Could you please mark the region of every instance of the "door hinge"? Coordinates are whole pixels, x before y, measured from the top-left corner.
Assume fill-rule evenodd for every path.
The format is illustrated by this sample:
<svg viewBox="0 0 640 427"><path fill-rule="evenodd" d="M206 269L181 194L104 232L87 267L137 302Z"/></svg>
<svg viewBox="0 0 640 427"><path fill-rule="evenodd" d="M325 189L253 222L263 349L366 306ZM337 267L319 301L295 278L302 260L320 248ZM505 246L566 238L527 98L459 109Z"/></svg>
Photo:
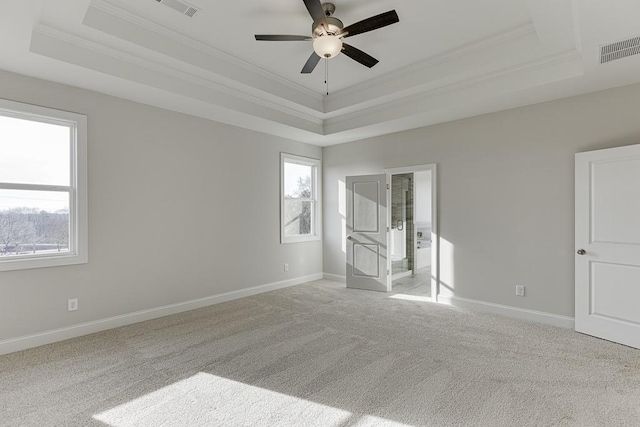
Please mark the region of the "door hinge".
<svg viewBox="0 0 640 427"><path fill-rule="evenodd" d="M390 189L390 184L386 184L387 191L388 190Z"/></svg>
<svg viewBox="0 0 640 427"><path fill-rule="evenodd" d="M388 226L387 228L387 232L391 231L390 230Z"/></svg>
<svg viewBox="0 0 640 427"><path fill-rule="evenodd" d="M391 274L390 273L390 270L387 270L387 275Z"/></svg>

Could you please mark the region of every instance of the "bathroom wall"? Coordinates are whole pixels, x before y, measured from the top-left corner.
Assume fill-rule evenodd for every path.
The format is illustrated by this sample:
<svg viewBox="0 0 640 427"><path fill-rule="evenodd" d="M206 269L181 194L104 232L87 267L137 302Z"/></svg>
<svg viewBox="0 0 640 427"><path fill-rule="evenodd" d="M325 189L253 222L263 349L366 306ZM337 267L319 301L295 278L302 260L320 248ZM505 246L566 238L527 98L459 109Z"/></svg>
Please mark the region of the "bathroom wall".
<svg viewBox="0 0 640 427"><path fill-rule="evenodd" d="M422 171L414 173L415 196L416 212L415 224L418 247L416 255L416 270L431 266L431 246L430 241L432 208L431 193L431 171ZM418 234L422 232L422 237Z"/></svg>

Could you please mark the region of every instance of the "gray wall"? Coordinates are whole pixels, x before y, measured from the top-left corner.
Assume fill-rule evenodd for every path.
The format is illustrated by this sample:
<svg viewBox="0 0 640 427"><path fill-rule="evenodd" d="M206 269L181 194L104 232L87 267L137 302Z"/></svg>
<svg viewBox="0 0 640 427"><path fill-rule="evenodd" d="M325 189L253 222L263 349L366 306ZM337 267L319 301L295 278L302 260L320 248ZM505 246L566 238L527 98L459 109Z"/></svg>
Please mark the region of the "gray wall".
<svg viewBox="0 0 640 427"><path fill-rule="evenodd" d="M0 340L11 338L146 309L322 272L322 243L315 242L280 245L279 240L279 151L320 158L321 148L240 129L83 90L7 73L0 73L0 98L87 114L89 126L88 154L89 186L89 264L76 266L0 272ZM79 312L67 313L67 298L79 297ZM283 272L284 262L290 263L290 272Z"/></svg>
<svg viewBox="0 0 640 427"><path fill-rule="evenodd" d="M324 148L324 273L345 276L345 259L342 250L342 230L339 200L339 181L350 175L381 173L384 168L433 163L438 163L440 229L442 241L441 256L442 279L450 289L442 288L443 292L461 297L570 316L574 314L574 153L584 151L640 143L640 121L637 116L640 103L640 84L409 131L367 140ZM515 284L527 285L527 297L515 297Z"/></svg>

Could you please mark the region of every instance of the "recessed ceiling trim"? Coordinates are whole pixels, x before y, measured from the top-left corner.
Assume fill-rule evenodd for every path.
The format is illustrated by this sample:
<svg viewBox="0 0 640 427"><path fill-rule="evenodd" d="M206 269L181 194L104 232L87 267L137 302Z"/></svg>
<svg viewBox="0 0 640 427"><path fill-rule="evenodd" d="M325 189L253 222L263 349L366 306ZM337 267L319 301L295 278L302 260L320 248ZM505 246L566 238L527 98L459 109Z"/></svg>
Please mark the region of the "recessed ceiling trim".
<svg viewBox="0 0 640 427"><path fill-rule="evenodd" d="M472 111L484 114L483 105L495 106L509 94L577 76L584 72L582 57L576 50L559 51L558 47L541 44L531 22L423 60L401 71L393 72L336 93L327 98L289 82L282 85L255 72L258 67L237 65L241 60L123 9L107 0L93 0L85 16L84 28L78 22L72 33L43 25L37 26L32 33L31 51L43 57L30 59L33 63L52 64L45 56L68 64L58 66L57 81L73 84L68 78L75 70L90 79L110 82L92 86L101 92L287 138L322 145L345 142L431 124ZM332 109L336 100L346 100L339 115ZM123 87L136 88L135 93L127 94ZM351 91L357 101L347 100ZM170 101L172 96L176 101L175 108ZM273 94L284 88L286 93ZM65 76L63 70L73 71Z"/></svg>
<svg viewBox="0 0 640 427"><path fill-rule="evenodd" d="M420 92L428 91L435 86L447 85L453 78L466 78L465 72L456 77L456 73L460 74L459 66L456 62L484 51L497 51L507 44L522 40L523 50L530 49L532 40L538 43L536 27L531 21L523 25L504 31L425 60L406 68L340 91L327 97L323 97L317 93L303 89L313 94L313 106L308 102L311 98L289 94L276 90L268 90L272 94L276 94L303 107L310 107L324 118L330 118L342 113L355 111ZM84 24L114 36L152 50L227 78L241 81L251 89L265 90L251 75L229 72L228 66L233 63L247 63L205 44L159 25L110 3L105 0L93 0L85 18ZM441 67L444 74L449 76L442 81L433 81L433 72L429 72L436 67ZM121 20L110 25L95 17L96 9L105 14L104 19L115 18ZM139 27L145 28L153 34L146 37L140 35ZM175 44L192 48L193 54L187 54ZM129 30L123 31L122 21L133 25ZM253 69L264 70L246 64L250 67L243 69L251 74ZM164 42L158 43L157 34L165 37ZM451 64L451 72L444 72L448 64ZM280 79L296 87L297 85L285 79ZM403 85L403 90L398 90L398 81ZM463 67L468 71L474 67ZM172 43L176 49L169 48Z"/></svg>
<svg viewBox="0 0 640 427"><path fill-rule="evenodd" d="M451 103L453 99L470 95L467 91L474 91L474 98L479 99L496 96L500 93L507 93L582 75L584 71L582 64L582 55L577 50L570 50L549 57L521 64L511 67L440 87L408 97L326 120L324 127L326 135L351 130L355 128L370 126L380 123L402 119L414 115L426 114L429 110L440 109ZM494 85L490 90L487 85ZM447 102L441 102L446 98Z"/></svg>
<svg viewBox="0 0 640 427"><path fill-rule="evenodd" d="M224 64L213 64L214 58L225 63L244 63L238 59L176 32L166 28L103 0L93 0L84 21L85 25L177 59L203 69L242 81L249 86L259 89L265 89L255 83L251 76L244 76L234 71L230 72ZM360 106L360 98L365 97L364 104L377 102L381 91L397 98L398 92L395 83L400 80L408 81L405 76L414 76L414 80L422 84L429 83L424 81L424 70L445 64L485 49L489 49L514 40L526 37L535 37L535 27L531 22L521 26L502 32L442 54L395 73L391 73L349 89L342 90L334 95L325 98L314 92L310 91L318 102L315 107L297 97L279 90L269 91L290 100L323 113L338 111L344 108L366 108L366 105ZM144 28L152 32L155 36L144 37L138 27ZM177 47L175 42L193 49L193 54ZM122 21L137 26L125 30ZM157 35L166 36L165 42L159 42ZM121 21L108 23L113 17ZM102 12L103 16L98 16L96 11Z"/></svg>
<svg viewBox="0 0 640 427"><path fill-rule="evenodd" d="M41 24L34 27L30 52L42 55L150 86L166 91L174 92L216 105L316 133L322 133L322 120L294 109L275 104L214 82L159 64L59 30ZM82 49L81 51L72 51L73 46Z"/></svg>
<svg viewBox="0 0 640 427"><path fill-rule="evenodd" d="M581 42L579 33L575 31L576 23L574 19L575 11L574 11L576 0L526 0L530 15L535 25L537 34L541 43L550 46L554 46L561 50L573 48L581 51Z"/></svg>
<svg viewBox="0 0 640 427"><path fill-rule="evenodd" d="M318 111L323 112L322 95L270 72L217 49L209 45L174 31L103 0L92 0L84 19L83 25L94 29L179 59L201 68L254 87L277 96L295 100L299 104Z"/></svg>
<svg viewBox="0 0 640 427"><path fill-rule="evenodd" d="M532 23L528 23L490 36L445 52L435 56L416 63L398 71L386 74L380 77L366 82L359 86L373 86L400 78L410 74L417 73L429 68L487 49L494 48L507 42L531 35L535 33L535 28ZM359 90L358 86L346 89L334 95L334 97L343 96Z"/></svg>
<svg viewBox="0 0 640 427"><path fill-rule="evenodd" d="M392 125L397 119L405 123L407 117L433 113L433 109L439 110L448 108L452 99L458 97L463 93L473 92L473 97L480 100L495 96L496 92L488 91L483 87L490 83L504 91L511 90L509 85L500 86L499 82L510 80L518 90L534 86L544 79L538 75L534 78L525 74L557 64L562 65L582 58L579 53L572 51L541 60L523 64L438 88L396 101L365 109L333 119L321 120L308 116L301 116L299 112L261 103L259 99L241 96L217 84L121 51L42 25L35 27L32 38L32 52L47 56L117 77L192 99L196 102L204 102L227 111L234 111L244 117L251 116L260 124L262 132L280 135L284 129L289 128L291 132L305 132L305 141L324 141L318 145L343 142L347 135L358 134L357 129L373 126L378 128L386 123ZM544 78L548 80L568 78L567 73L553 73L547 70ZM261 127L268 122L273 123L273 131ZM579 73L573 65L573 75ZM251 128L254 124L245 126Z"/></svg>
<svg viewBox="0 0 640 427"><path fill-rule="evenodd" d="M402 89L414 93L418 86L426 86L439 83L425 77L433 75L434 68L439 67L444 75L451 76L455 73L453 69L454 63L481 53L485 52L487 58L491 55L506 49L508 45L516 41L522 41L521 49L529 49L533 43L538 43L534 25L530 23L522 25L446 52L419 62L403 69L375 78L333 94L325 98L325 112L333 113L348 109L362 103L366 104L378 98L389 97L397 97ZM453 67L447 70L449 64ZM471 68L465 67L465 71Z"/></svg>
<svg viewBox="0 0 640 427"><path fill-rule="evenodd" d="M488 82L510 78L517 74L581 58L579 52L571 51L489 73L417 93L414 96L364 109L336 118L321 120L312 116L302 114L298 111L267 103L262 100L172 68L103 45L44 25L39 25L34 29L32 49L33 52L143 84L165 91L173 91L177 94L188 97L241 113L289 127L293 130L311 132L327 141L344 142L340 140L342 134L349 134L359 128L380 125L398 120L404 115L427 114L426 108L433 108L435 100L442 99L448 95L455 96L463 91L473 89L479 92L475 95L480 98L495 95L484 92L479 88ZM63 48L47 47L42 37L62 42L67 46L78 46L85 50L80 52L60 54ZM85 52L92 52L108 57L108 59L98 60ZM524 79L519 85L534 85L539 79L530 80ZM115 61L109 58L119 59L120 69ZM281 132L281 128L275 127L276 132ZM135 72L130 66L137 66ZM445 103L438 108L445 108Z"/></svg>

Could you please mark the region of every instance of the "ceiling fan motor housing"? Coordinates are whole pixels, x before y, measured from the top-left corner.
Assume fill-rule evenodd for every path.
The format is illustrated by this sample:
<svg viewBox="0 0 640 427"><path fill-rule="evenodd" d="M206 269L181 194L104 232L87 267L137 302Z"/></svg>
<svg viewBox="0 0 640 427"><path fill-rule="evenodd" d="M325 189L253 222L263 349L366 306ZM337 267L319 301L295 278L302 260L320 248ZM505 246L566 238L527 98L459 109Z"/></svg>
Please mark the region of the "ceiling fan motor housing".
<svg viewBox="0 0 640 427"><path fill-rule="evenodd" d="M326 17L327 26L326 31L329 35L335 35L341 32L345 25L338 19L334 17ZM314 22L312 27L313 39L320 36L325 35L325 30L320 22Z"/></svg>

